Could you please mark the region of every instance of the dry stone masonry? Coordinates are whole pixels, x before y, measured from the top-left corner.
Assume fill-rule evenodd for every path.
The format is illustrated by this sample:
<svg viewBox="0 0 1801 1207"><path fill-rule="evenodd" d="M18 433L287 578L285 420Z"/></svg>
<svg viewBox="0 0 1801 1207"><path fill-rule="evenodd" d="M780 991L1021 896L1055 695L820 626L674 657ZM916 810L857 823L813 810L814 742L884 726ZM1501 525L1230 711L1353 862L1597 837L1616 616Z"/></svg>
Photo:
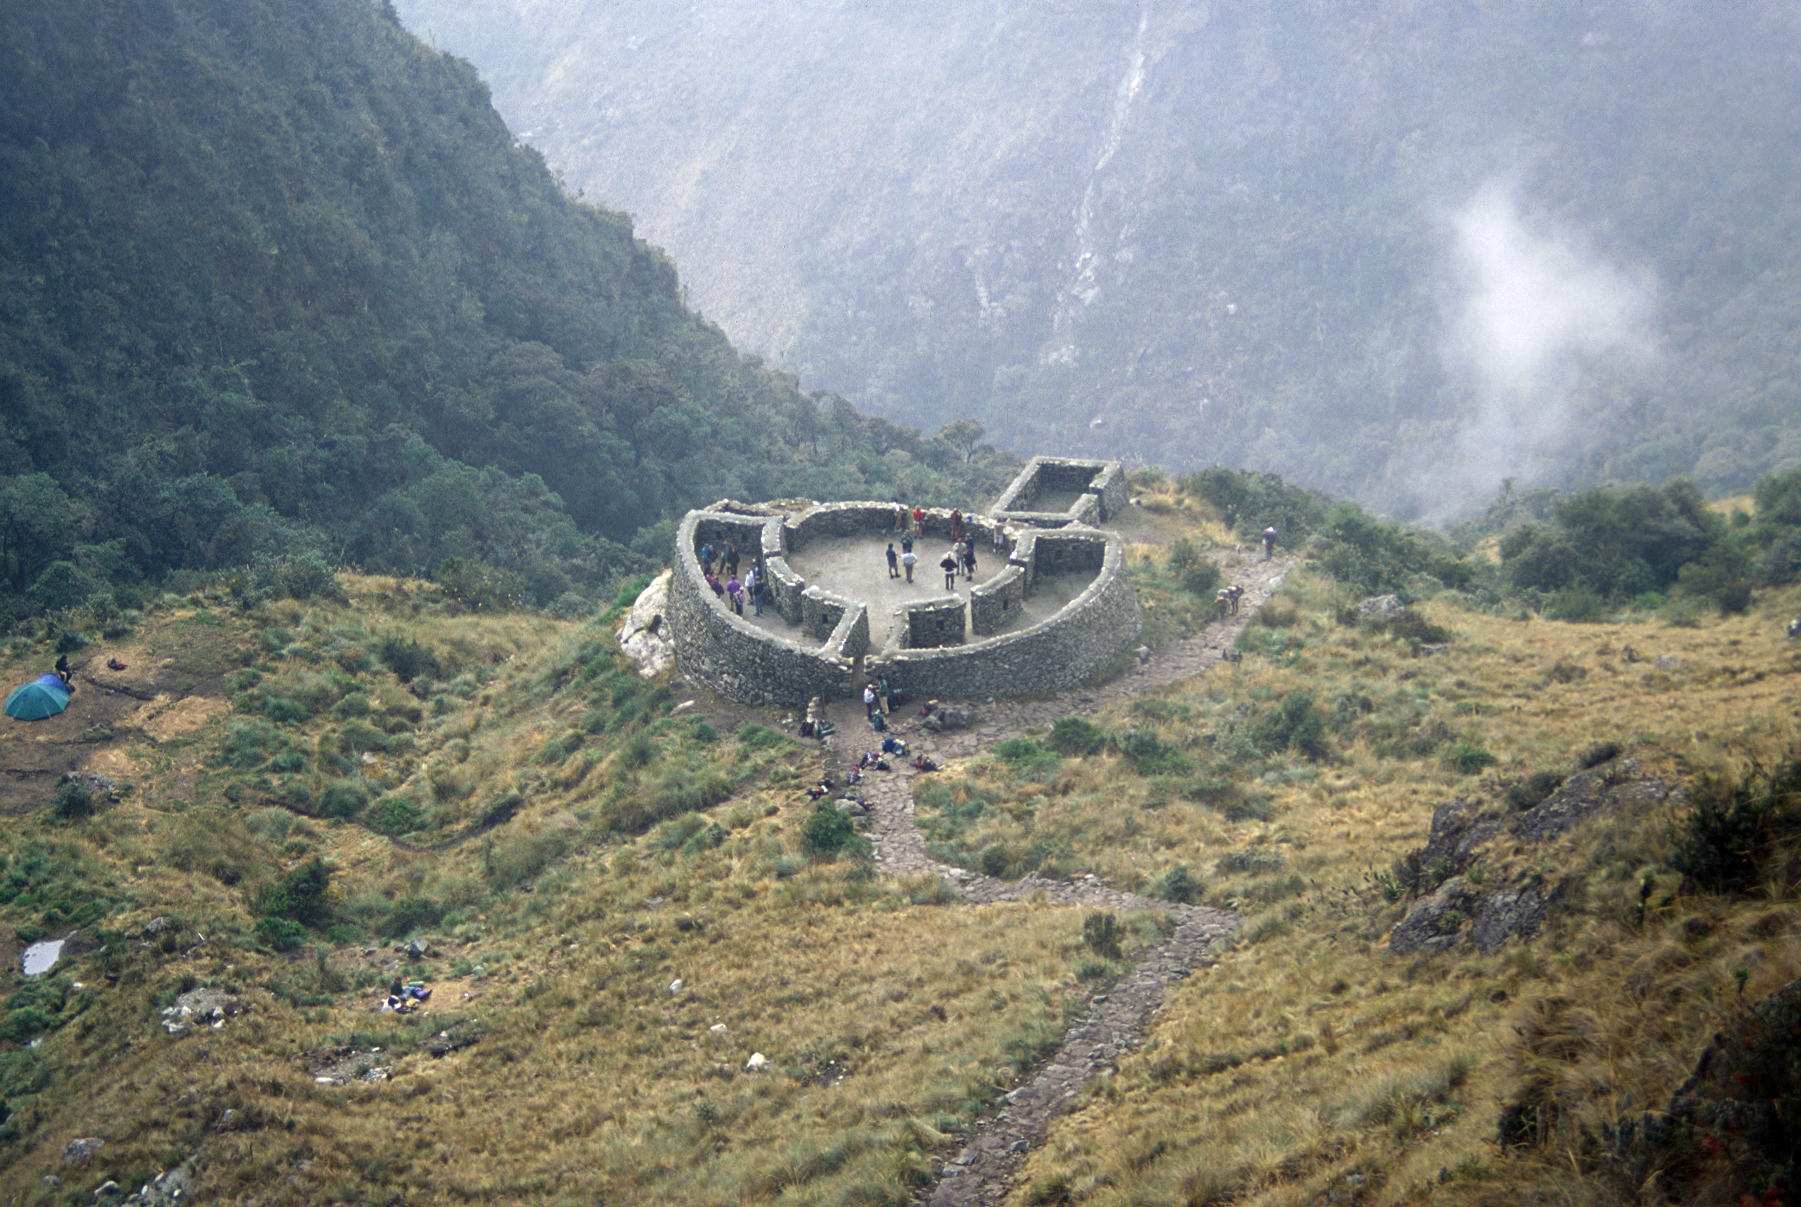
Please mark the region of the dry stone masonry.
<svg viewBox="0 0 1801 1207"><path fill-rule="evenodd" d="M1134 644L1143 626L1138 601L1124 575L1124 546L1118 535L1092 526L1117 517L1126 505L1125 476L1119 462L1035 457L986 516L972 514L963 521L987 550L1005 549L1007 564L999 574L972 589L968 600L944 591L897 608L883 648L872 649L868 604L801 577L788 558L812 542L893 532L896 508L890 503L850 502L809 505L797 514L726 500L688 514L679 526L667 609L678 666L685 677L740 703L799 705L813 698L836 699L854 695L864 678L886 677L894 688L917 697L1008 697L1064 691L1096 676ZM703 547L723 548L727 539L736 543L743 566L762 558L775 610L795 632L776 632L737 616L706 582L700 554ZM1041 578L1086 575L1087 585L1052 615L1033 620L1025 607ZM925 520L924 537L949 540L951 513L933 508Z"/></svg>

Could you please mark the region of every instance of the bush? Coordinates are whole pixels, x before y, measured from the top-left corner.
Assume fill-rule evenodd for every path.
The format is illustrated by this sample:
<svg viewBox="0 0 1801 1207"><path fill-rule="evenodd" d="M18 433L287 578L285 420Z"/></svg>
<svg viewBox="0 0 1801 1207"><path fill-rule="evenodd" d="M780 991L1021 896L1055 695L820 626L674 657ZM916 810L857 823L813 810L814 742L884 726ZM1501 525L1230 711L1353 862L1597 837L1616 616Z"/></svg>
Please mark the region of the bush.
<svg viewBox="0 0 1801 1207"><path fill-rule="evenodd" d="M813 857L829 860L843 854L861 857L868 854L869 841L857 834L851 818L830 802L822 800L816 804L803 829L802 836L802 848Z"/></svg>
<svg viewBox="0 0 1801 1207"><path fill-rule="evenodd" d="M94 813L94 799L91 791L79 780L67 779L58 785L52 801L52 811L57 818L64 821L71 821L86 818Z"/></svg>
<svg viewBox="0 0 1801 1207"><path fill-rule="evenodd" d="M1106 734L1100 727L1085 719L1076 717L1066 717L1055 721L1046 742L1049 748L1063 755L1078 756L1092 755L1102 749L1106 742Z"/></svg>
<svg viewBox="0 0 1801 1207"><path fill-rule="evenodd" d="M1131 761L1138 772L1147 775L1175 774L1179 775L1188 774L1192 769L1191 763L1172 746L1164 742L1154 733L1148 730L1134 728L1120 735L1117 742L1118 748Z"/></svg>
<svg viewBox="0 0 1801 1207"><path fill-rule="evenodd" d="M416 641L397 635L385 635L378 640L375 647L376 657L404 683L423 676L442 678L442 667L435 653L428 647Z"/></svg>
<svg viewBox="0 0 1801 1207"><path fill-rule="evenodd" d="M1088 912L1083 921L1083 940L1087 948L1103 959L1118 960L1123 958L1120 942L1122 931L1114 914L1109 911Z"/></svg>
<svg viewBox="0 0 1801 1207"><path fill-rule="evenodd" d="M369 797L367 787L357 780L339 779L327 786L317 799L315 808L318 814L323 817L348 819L356 817L366 807Z"/></svg>
<svg viewBox="0 0 1801 1207"><path fill-rule="evenodd" d="M1219 588L1223 580L1222 572L1217 565L1209 561L1203 561L1184 570L1182 574L1182 587L1188 592L1198 597L1211 598Z"/></svg>
<svg viewBox="0 0 1801 1207"><path fill-rule="evenodd" d="M424 812L414 800L404 796L391 796L379 801L364 817L364 823L370 830L389 835L402 835L421 828L424 823Z"/></svg>
<svg viewBox="0 0 1801 1207"><path fill-rule="evenodd" d="M1153 889L1154 895L1179 904L1191 904L1200 899L1204 891L1204 885L1191 874L1186 865L1178 865L1159 880Z"/></svg>
<svg viewBox="0 0 1801 1207"><path fill-rule="evenodd" d="M284 918L305 926L322 925L330 919L331 909L328 893L330 874L320 858L316 858L290 872L264 893L261 912L273 918Z"/></svg>
<svg viewBox="0 0 1801 1207"><path fill-rule="evenodd" d="M1302 691L1293 691L1286 695L1278 708L1259 717L1251 726L1251 738L1258 748L1268 754L1291 748L1311 759L1323 758L1327 753L1325 717L1315 706L1312 694Z"/></svg>
<svg viewBox="0 0 1801 1207"><path fill-rule="evenodd" d="M276 951L288 951L298 946L304 941L307 932L304 926L290 919L274 916L265 916L258 921L255 931L259 940Z"/></svg>
<svg viewBox="0 0 1801 1207"><path fill-rule="evenodd" d="M1771 774L1755 767L1743 777L1706 777L1694 787L1694 805L1684 821L1680 845L1671 863L1686 879L1704 889L1717 892L1745 892L1755 887L1763 868L1778 846L1801 832L1801 762L1791 762Z"/></svg>
<svg viewBox="0 0 1801 1207"><path fill-rule="evenodd" d="M1497 763L1495 756L1484 748L1468 739L1460 739L1446 757L1446 761L1461 774L1474 775Z"/></svg>
<svg viewBox="0 0 1801 1207"><path fill-rule="evenodd" d="M381 934L390 937L401 937L423 928L434 926L444 917L445 910L443 905L429 898L421 896L410 896L397 900L381 924Z"/></svg>

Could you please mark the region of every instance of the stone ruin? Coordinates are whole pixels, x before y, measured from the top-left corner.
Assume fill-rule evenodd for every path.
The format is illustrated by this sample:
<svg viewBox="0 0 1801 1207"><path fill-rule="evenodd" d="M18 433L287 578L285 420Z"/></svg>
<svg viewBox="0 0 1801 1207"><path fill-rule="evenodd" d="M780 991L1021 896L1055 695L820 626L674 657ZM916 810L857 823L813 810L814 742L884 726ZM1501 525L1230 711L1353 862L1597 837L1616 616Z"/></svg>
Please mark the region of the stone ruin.
<svg viewBox="0 0 1801 1207"><path fill-rule="evenodd" d="M1066 690L1101 673L1135 642L1143 626L1138 601L1125 577L1123 540L1100 526L1119 516L1127 506L1125 474L1120 462L1034 457L987 513L965 517L989 557L1004 552L1005 565L960 595L930 585L937 569L920 560L927 578L920 597L890 610L886 641L874 644L869 603L805 578L791 564L796 554L829 541L893 534L894 504L868 501L813 504L790 510L726 500L687 514L678 528L674 568L663 609L682 675L737 702L799 706L816 696L827 699L859 696L863 682L881 678L915 698L1006 697ZM780 623L759 623L735 614L706 583L699 550L734 540L745 566L763 557L771 603ZM1086 584L1048 615L1038 589L1051 582ZM925 538L949 541L951 510L934 508L926 512Z"/></svg>

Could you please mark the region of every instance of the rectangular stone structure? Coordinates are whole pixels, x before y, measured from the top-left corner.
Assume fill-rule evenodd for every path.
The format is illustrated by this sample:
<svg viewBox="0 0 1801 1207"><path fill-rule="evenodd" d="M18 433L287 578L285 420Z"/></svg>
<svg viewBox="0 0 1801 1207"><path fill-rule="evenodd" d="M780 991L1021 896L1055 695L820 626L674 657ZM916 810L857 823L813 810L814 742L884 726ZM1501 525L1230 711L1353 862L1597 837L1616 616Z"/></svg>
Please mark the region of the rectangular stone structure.
<svg viewBox="0 0 1801 1207"><path fill-rule="evenodd" d="M961 645L965 642L967 629L967 609L964 599L952 596L909 604L902 609L906 622L906 648L921 649Z"/></svg>
<svg viewBox="0 0 1801 1207"><path fill-rule="evenodd" d="M1097 524L1121 515L1128 504L1126 476L1121 462L1040 456L1032 458L991 509L990 515L1013 524L1051 529L1071 524ZM1075 503L1065 510L1043 510L1038 501L1046 494L1075 494Z"/></svg>
<svg viewBox="0 0 1801 1207"><path fill-rule="evenodd" d="M817 586L810 586L801 595L801 627L804 637L822 643L831 637L846 612L862 606Z"/></svg>
<svg viewBox="0 0 1801 1207"><path fill-rule="evenodd" d="M765 564L768 574L767 585L773 597L775 606L780 615L791 625L800 626L803 622L802 596L807 588L807 583L791 570L784 557L776 556L765 559Z"/></svg>
<svg viewBox="0 0 1801 1207"><path fill-rule="evenodd" d="M1026 572L1019 566L1010 564L1005 570L971 590L969 599L970 629L975 636L986 636L1001 632L1018 620L1022 612L1026 591Z"/></svg>

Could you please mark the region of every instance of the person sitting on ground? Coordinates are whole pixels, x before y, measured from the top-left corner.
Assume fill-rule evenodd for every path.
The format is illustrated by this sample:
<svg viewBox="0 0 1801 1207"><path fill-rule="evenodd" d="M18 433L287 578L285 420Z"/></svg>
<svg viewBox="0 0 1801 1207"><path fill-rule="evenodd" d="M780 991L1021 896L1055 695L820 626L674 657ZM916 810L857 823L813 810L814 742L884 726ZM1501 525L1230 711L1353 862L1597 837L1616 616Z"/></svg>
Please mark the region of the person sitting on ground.
<svg viewBox="0 0 1801 1207"><path fill-rule="evenodd" d="M72 688L72 670L68 661L66 654L60 654L56 662L54 668L55 673L63 682L66 687Z"/></svg>

